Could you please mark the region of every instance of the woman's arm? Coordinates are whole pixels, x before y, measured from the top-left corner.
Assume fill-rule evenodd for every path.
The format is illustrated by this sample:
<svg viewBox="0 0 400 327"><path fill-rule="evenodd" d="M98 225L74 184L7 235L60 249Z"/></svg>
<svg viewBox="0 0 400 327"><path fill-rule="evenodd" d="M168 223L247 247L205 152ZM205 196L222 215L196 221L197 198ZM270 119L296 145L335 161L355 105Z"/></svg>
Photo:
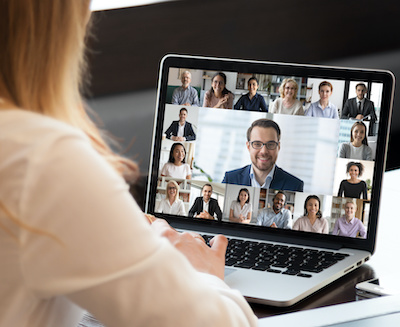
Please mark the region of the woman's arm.
<svg viewBox="0 0 400 327"><path fill-rule="evenodd" d="M20 197L22 211L20 217L29 217L29 223L33 226L43 228L58 240L37 234L28 230L21 230L21 237L24 241L24 252L21 256L27 286L35 297L52 299L64 295L79 306L89 311L107 326L190 326L194 325L235 326L256 326L257 322L249 306L239 293L228 288L221 279L211 274L218 274L221 278L221 272L209 270L207 261L213 262L223 270L224 260L223 256L226 240L219 240L210 248L184 235L167 232L160 236L153 230L128 191L127 185L108 163L98 155L84 138L65 136L49 147L51 141L47 138L37 155L29 158L29 187ZM206 266L201 267L202 260Z"/></svg>

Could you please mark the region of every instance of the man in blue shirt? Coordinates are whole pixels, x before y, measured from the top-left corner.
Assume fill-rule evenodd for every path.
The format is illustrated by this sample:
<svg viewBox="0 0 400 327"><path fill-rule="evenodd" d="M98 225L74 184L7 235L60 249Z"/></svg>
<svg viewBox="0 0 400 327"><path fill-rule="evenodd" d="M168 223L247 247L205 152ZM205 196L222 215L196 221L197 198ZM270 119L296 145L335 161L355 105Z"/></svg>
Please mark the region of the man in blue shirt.
<svg viewBox="0 0 400 327"><path fill-rule="evenodd" d="M247 140L246 145L250 155L251 164L241 168L226 172L222 183L243 185L255 187L268 188L283 190L297 191L302 192L304 185L303 181L280 168L275 164L277 159L280 148L280 129L277 123L269 119L259 119L254 121L247 131Z"/></svg>
<svg viewBox="0 0 400 327"><path fill-rule="evenodd" d="M286 197L285 195L281 190L274 195L272 208L265 208L260 211L257 217L257 225L270 227L275 228L292 229L292 218L289 210L282 207L285 205Z"/></svg>
<svg viewBox="0 0 400 327"><path fill-rule="evenodd" d="M198 94L196 90L196 89L191 86L190 87L191 77L191 73L188 71L184 71L181 76L181 78L182 86L176 88L173 93L172 98L172 104L182 105L187 106L199 106L199 101Z"/></svg>
<svg viewBox="0 0 400 327"><path fill-rule="evenodd" d="M269 112L263 96L257 93L258 87L258 81L256 77L251 77L248 81L248 88L249 92L246 94L241 96L237 102L234 106L234 109L240 109L252 111L258 111Z"/></svg>

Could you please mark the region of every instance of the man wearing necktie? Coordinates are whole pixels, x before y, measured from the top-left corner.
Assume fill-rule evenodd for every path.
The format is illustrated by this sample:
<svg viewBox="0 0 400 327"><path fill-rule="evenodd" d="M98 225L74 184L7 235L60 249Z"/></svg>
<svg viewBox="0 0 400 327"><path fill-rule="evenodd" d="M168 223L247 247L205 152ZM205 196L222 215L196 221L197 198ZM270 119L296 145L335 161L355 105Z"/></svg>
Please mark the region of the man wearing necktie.
<svg viewBox="0 0 400 327"><path fill-rule="evenodd" d="M370 100L365 97L367 90L367 86L363 83L358 83L356 86L356 97L348 99L344 105L341 116L341 119L348 119L350 118L367 121L370 121L370 125L368 135L374 135L373 130L374 123L377 119L375 111L374 103Z"/></svg>

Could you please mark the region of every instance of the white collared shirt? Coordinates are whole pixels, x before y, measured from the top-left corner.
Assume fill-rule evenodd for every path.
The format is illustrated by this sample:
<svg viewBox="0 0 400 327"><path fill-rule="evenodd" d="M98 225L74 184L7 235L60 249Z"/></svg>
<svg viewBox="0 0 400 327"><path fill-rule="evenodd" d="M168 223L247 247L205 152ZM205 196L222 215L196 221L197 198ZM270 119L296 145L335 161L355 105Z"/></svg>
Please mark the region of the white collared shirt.
<svg viewBox="0 0 400 327"><path fill-rule="evenodd" d="M184 135L184 130L186 122L182 125L181 125L180 121L178 124L178 129L177 136L179 137L183 137Z"/></svg>
<svg viewBox="0 0 400 327"><path fill-rule="evenodd" d="M250 170L251 187L265 188L269 188L272 181L275 170L276 165L275 164L267 176L263 185L260 186L260 185L256 179L253 167L253 165L252 163Z"/></svg>

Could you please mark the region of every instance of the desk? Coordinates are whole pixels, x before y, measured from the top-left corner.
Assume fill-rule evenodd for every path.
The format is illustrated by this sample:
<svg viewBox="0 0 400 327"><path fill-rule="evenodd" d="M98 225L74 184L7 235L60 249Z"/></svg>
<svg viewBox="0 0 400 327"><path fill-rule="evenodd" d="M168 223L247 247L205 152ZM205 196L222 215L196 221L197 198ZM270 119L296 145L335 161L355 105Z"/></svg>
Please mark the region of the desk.
<svg viewBox="0 0 400 327"><path fill-rule="evenodd" d="M400 267L399 261L394 262L389 258L397 258L400 247L400 215L396 205L399 201L400 197L400 170L385 173L383 182L382 197L380 211L380 220L378 226L378 233L376 250L370 261L359 268L343 277L297 304L287 308L280 308L256 304L251 304L254 311L259 318L274 315L292 312L354 301L356 301L355 284L376 277L385 275L392 271L399 271ZM89 316L86 315L78 327L101 327L102 325Z"/></svg>

